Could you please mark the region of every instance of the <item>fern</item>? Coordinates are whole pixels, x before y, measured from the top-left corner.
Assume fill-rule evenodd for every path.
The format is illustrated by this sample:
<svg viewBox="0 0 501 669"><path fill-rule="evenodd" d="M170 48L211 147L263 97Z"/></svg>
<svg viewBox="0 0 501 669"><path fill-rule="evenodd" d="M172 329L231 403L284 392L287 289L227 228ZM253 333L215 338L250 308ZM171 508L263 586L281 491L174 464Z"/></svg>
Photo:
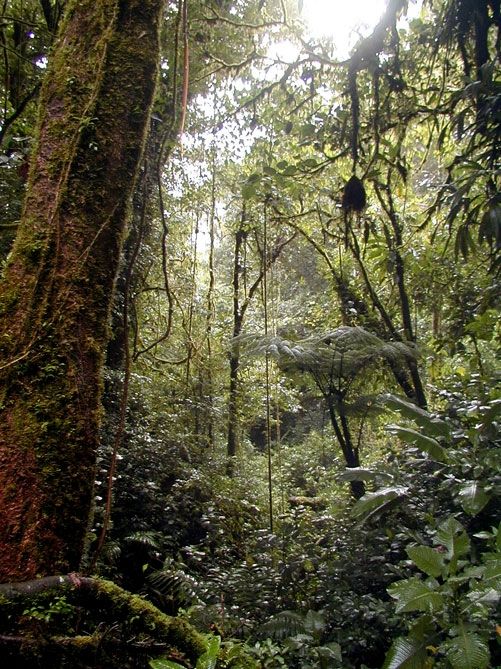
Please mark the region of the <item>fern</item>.
<svg viewBox="0 0 501 669"><path fill-rule="evenodd" d="M131 544L140 544L152 550L159 550L159 545L156 534L156 532L140 531L132 534L128 536L124 539L124 543Z"/></svg>
<svg viewBox="0 0 501 669"><path fill-rule="evenodd" d="M182 607L186 607L199 601L197 593L197 583L193 577L178 569L169 569L168 567L149 574L146 579L147 583L155 592L160 600L172 602L177 608Z"/></svg>
<svg viewBox="0 0 501 669"><path fill-rule="evenodd" d="M261 637L269 637L276 641L282 640L305 631L305 620L303 616L296 612L286 610L274 615L261 626L259 631Z"/></svg>
<svg viewBox="0 0 501 669"><path fill-rule="evenodd" d="M112 565L116 565L121 555L121 549L120 545L118 541L107 541L103 549L101 559L107 564Z"/></svg>
<svg viewBox="0 0 501 669"><path fill-rule="evenodd" d="M350 379L369 364L381 359L390 362L416 357L412 346L399 342L386 342L375 335L360 327L343 326L321 335L314 335L294 343L276 336L251 334L241 335L234 340L234 344L240 345L248 355L268 355L276 359L280 367L287 371L296 371L314 373L326 372L332 377Z"/></svg>

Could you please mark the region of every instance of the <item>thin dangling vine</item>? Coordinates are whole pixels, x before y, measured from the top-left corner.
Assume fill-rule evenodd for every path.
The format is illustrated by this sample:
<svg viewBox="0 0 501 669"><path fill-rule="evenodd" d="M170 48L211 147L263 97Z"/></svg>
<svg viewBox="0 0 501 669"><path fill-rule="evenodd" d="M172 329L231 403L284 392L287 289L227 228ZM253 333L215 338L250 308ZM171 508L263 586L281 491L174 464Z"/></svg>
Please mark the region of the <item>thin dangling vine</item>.
<svg viewBox="0 0 501 669"><path fill-rule="evenodd" d="M265 361L266 406L266 444L268 471L268 492L269 514L269 524L270 530L272 533L274 528L273 507L272 459L271 446L271 404L270 381L270 360L268 352L266 352ZM264 316L264 330L265 338L268 334L268 324L269 320L268 307L268 282L267 278L268 262L268 204L265 200L263 214L264 221L263 234L263 294Z"/></svg>

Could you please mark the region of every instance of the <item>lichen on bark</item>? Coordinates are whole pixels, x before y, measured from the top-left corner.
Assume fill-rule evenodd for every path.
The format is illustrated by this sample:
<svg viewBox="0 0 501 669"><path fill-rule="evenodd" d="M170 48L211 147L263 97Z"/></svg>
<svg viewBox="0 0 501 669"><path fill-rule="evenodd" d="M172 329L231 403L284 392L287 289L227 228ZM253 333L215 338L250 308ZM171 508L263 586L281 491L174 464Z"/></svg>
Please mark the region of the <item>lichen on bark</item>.
<svg viewBox="0 0 501 669"><path fill-rule="evenodd" d="M158 37L163 1L70 0L41 93L37 140L30 171L26 201L18 235L7 264L0 291L0 580L19 580L77 569L83 552L93 494L94 471L100 419L101 368L108 335L108 322L127 214L156 83L159 48Z"/></svg>

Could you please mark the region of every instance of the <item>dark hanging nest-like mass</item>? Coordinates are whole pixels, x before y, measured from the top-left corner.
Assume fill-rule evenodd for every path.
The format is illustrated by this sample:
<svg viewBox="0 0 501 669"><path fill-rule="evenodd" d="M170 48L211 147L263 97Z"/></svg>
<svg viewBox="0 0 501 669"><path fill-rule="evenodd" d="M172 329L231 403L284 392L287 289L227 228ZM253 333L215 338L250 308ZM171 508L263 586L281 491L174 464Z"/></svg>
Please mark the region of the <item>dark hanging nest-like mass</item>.
<svg viewBox="0 0 501 669"><path fill-rule="evenodd" d="M361 180L353 174L344 187L342 199L342 208L345 213L353 212L358 213L362 212L366 205L367 201L365 190Z"/></svg>

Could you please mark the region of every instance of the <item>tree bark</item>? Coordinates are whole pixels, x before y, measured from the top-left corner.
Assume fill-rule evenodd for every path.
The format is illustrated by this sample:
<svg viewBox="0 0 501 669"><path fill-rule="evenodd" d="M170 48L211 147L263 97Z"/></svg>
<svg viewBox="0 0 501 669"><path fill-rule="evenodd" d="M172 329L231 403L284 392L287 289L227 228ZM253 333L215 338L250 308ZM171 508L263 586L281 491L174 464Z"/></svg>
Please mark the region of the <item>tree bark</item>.
<svg viewBox="0 0 501 669"><path fill-rule="evenodd" d="M234 460L239 448L238 400L240 356L239 343L233 342L230 353L230 371L228 405L228 419L227 452L228 460L227 473L232 476L234 469ZM241 334L243 321L245 312L240 305L240 279L242 248L245 241L245 233L239 228L235 235L235 243L233 273L233 329L232 334L234 339ZM242 221L246 213L242 212Z"/></svg>
<svg viewBox="0 0 501 669"><path fill-rule="evenodd" d="M1 656L7 660L7 666L55 666L88 667L105 666L110 668L132 664L138 666L134 661L139 653L144 661L144 654L153 655L172 653L176 658L181 653L194 662L205 650L203 637L186 621L165 614L149 602L124 590L110 581L70 574L40 578L28 582L0 584L0 595L9 612L7 631L16 630L15 634L0 634L0 646L7 647ZM43 593L51 593L65 597L70 610L64 613L68 636L61 636L61 620L48 619L36 634L21 621L27 618L23 611L36 605L38 596ZM71 609L86 612L85 635L74 634Z"/></svg>
<svg viewBox="0 0 501 669"><path fill-rule="evenodd" d="M134 184L156 82L159 53L158 33L164 0L70 0L41 93L38 139L31 167L26 202L17 237L0 289L0 540L0 580L19 580L77 569L84 549L92 505L95 462L100 420L101 371L108 334L108 323L130 197Z"/></svg>
<svg viewBox="0 0 501 669"><path fill-rule="evenodd" d="M343 409L339 414L341 425L339 425L333 394L323 394L328 405L330 421L342 451L347 468L356 468L360 467L360 462L358 449L353 447L349 426ZM352 495L356 499L360 499L365 493L365 484L361 481L350 481L350 487ZM339 398L342 404L343 399Z"/></svg>

